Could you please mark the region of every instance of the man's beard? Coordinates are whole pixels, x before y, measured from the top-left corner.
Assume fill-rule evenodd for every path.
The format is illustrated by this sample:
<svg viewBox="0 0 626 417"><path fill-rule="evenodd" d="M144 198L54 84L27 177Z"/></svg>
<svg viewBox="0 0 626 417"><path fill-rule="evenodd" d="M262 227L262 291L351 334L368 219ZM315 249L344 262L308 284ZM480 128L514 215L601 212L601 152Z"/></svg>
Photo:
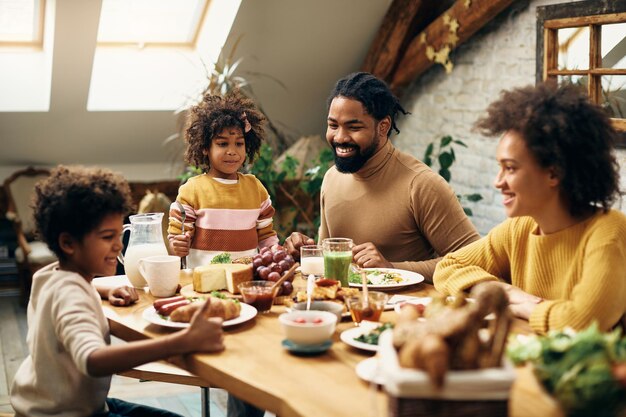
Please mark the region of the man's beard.
<svg viewBox="0 0 626 417"><path fill-rule="evenodd" d="M371 146L361 150L357 145L351 145L347 146L358 149L355 155L348 157L341 157L337 156L336 148L338 145L334 143L332 145L335 155L335 165L338 171L342 173L354 173L360 170L374 154L378 145L378 141L377 139L372 142ZM344 143L341 147L347 147Z"/></svg>

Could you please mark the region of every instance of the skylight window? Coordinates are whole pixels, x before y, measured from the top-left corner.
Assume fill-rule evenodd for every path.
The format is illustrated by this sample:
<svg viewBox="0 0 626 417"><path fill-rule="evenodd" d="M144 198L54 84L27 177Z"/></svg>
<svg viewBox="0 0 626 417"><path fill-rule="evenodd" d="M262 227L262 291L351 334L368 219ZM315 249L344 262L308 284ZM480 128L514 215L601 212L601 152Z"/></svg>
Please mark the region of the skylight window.
<svg viewBox="0 0 626 417"><path fill-rule="evenodd" d="M13 44L19 45L28 44L36 44L41 45L42 41L44 12L45 0L0 0L0 45Z"/></svg>
<svg viewBox="0 0 626 417"><path fill-rule="evenodd" d="M102 4L87 107L88 111L169 111L179 109L188 103L197 101L199 93L208 85L207 74L218 57L227 38L242 0L102 0Z"/></svg>
<svg viewBox="0 0 626 417"><path fill-rule="evenodd" d="M98 35L98 44L162 44L187 45L191 46L195 43L197 35L208 5L208 0L104 0L102 6Z"/></svg>

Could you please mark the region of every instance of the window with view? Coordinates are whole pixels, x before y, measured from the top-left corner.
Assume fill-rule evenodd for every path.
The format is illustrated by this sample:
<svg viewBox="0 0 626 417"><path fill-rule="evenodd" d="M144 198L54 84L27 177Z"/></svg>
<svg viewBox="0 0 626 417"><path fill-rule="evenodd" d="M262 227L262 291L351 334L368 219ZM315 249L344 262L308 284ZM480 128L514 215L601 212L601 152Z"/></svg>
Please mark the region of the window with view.
<svg viewBox="0 0 626 417"><path fill-rule="evenodd" d="M626 147L626 84L626 2L617 2L580 1L541 7L537 9L538 20L537 31L537 81L552 79L562 82L572 82L586 88L591 100L604 108L612 119L615 127L622 132L622 141L619 146Z"/></svg>

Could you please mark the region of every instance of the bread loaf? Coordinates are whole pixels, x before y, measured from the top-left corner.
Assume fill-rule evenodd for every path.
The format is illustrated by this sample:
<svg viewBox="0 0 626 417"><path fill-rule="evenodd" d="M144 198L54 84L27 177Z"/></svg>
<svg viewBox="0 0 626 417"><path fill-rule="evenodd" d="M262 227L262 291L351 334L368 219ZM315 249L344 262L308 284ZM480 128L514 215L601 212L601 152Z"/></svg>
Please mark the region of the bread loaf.
<svg viewBox="0 0 626 417"><path fill-rule="evenodd" d="M193 274L193 287L194 291L204 293L225 289L234 294L239 294L238 283L252 280L252 266L245 264L232 264L212 264L195 268Z"/></svg>
<svg viewBox="0 0 626 417"><path fill-rule="evenodd" d="M251 281L253 277L252 265L242 264L225 264L221 265L225 268L226 278L226 284L227 290L233 294L238 294L240 293L238 285L243 282Z"/></svg>

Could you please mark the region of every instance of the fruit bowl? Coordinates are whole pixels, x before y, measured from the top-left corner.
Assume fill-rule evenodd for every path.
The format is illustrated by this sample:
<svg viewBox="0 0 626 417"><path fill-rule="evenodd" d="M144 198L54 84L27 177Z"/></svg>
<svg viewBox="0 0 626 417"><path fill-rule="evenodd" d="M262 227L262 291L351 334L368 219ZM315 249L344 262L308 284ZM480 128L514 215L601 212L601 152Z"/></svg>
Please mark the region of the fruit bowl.
<svg viewBox="0 0 626 417"><path fill-rule="evenodd" d="M334 333L337 321L337 316L331 312L310 310L308 311L293 311L279 315L279 321L287 339L298 345L317 345L329 340Z"/></svg>

